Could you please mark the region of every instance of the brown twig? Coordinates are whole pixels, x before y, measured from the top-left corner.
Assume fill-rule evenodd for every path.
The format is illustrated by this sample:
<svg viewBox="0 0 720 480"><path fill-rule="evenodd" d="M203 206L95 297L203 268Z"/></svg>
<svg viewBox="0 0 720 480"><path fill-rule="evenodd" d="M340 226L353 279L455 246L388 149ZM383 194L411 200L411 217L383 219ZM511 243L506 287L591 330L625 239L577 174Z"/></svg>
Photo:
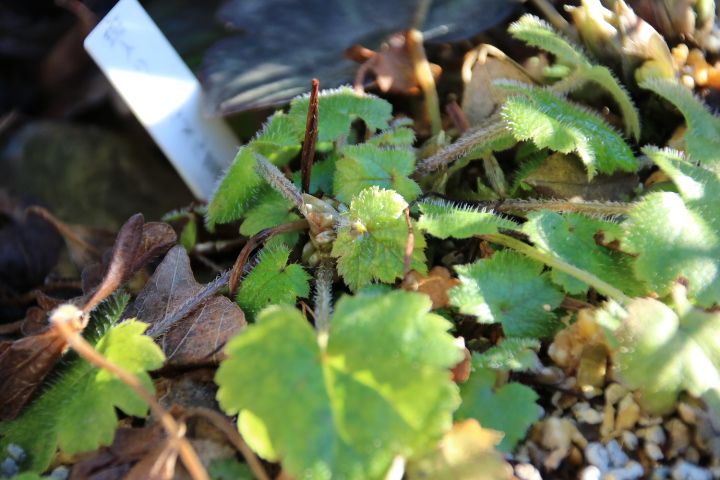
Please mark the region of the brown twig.
<svg viewBox="0 0 720 480"><path fill-rule="evenodd" d="M407 240L404 253L403 274L403 279L407 278L410 271L411 267L412 254L414 249L414 230L411 219L410 215L409 206L404 211L406 223L408 228Z"/></svg>
<svg viewBox="0 0 720 480"><path fill-rule="evenodd" d="M257 480L270 480L270 476L266 472L262 463L242 438L235 425L232 424L227 417L216 411L205 407L194 407L187 409L185 416L199 416L207 420L226 435L227 439L241 452L248 466Z"/></svg>
<svg viewBox="0 0 720 480"><path fill-rule="evenodd" d="M231 298L235 296L244 267L248 260L252 251L265 241L277 234L304 230L309 227L308 221L304 219L300 219L292 222L262 230L248 240L239 254L230 273L228 284Z"/></svg>
<svg viewBox="0 0 720 480"><path fill-rule="evenodd" d="M423 37L421 32L416 29L411 29L406 32L406 45L408 49L418 83L423 92L425 103L425 109L427 117L430 121L431 125L432 134L437 135L442 129L442 123L439 102L435 82L430 65L427 59L423 45Z"/></svg>
<svg viewBox="0 0 720 480"><path fill-rule="evenodd" d="M309 102L304 141L302 146L301 159L301 167L302 189L303 193L310 193L310 182L314 156L315 154L318 131L319 99L318 101L319 89L319 79L313 79Z"/></svg>
<svg viewBox="0 0 720 480"><path fill-rule="evenodd" d="M68 225L57 218L45 208L37 206L32 206L25 209L26 214L35 214L52 225L67 241L77 244L83 249L88 251L99 260L102 254L102 253L75 233Z"/></svg>
<svg viewBox="0 0 720 480"><path fill-rule="evenodd" d="M67 304L67 308L58 308L51 317L51 323L63 337L70 346L84 359L98 368L104 369L112 373L128 386L141 398L148 404L152 412L159 420L168 434L171 441L175 442L182 460L191 477L195 480L210 480L197 454L188 440L182 436L184 429L175 420L157 401L154 395L146 389L138 377L112 362L102 355L79 334L82 329L84 312L71 305Z"/></svg>

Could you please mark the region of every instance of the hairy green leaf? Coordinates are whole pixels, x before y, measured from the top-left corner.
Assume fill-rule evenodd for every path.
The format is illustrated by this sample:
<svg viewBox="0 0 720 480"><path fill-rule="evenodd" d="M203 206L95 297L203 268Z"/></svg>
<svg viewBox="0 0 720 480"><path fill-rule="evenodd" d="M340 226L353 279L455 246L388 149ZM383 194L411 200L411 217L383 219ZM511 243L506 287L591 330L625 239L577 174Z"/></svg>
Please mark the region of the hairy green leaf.
<svg viewBox="0 0 720 480"><path fill-rule="evenodd" d="M291 251L284 245L267 247L260 253L258 263L243 280L237 294L236 300L239 306L246 312L254 316L263 308L270 304L286 303L294 304L297 297L307 297L309 293L309 275L300 264L286 264Z"/></svg>
<svg viewBox="0 0 720 480"><path fill-rule="evenodd" d="M569 73L567 81L563 85L565 91L574 90L589 82L594 82L610 93L619 106L626 125L627 133L638 140L640 136L640 125L639 114L628 93L607 67L593 64L588 58L581 47L571 42L558 33L546 22L532 15L526 14L510 26L509 31L514 37L523 40L528 44L550 52L562 63L574 67L574 71Z"/></svg>
<svg viewBox="0 0 720 480"><path fill-rule="evenodd" d="M0 422L0 448L3 452L11 442L20 446L28 453L27 464L21 466L28 470L42 472L48 467L57 448L68 454L92 451L103 445L111 445L118 420L114 409L118 408L130 416L145 416L148 406L126 385L106 370L99 369L71 353L69 358L43 393L14 420ZM106 317L88 327L91 342L95 328L103 330L106 325L109 329L98 340L95 348L112 362L137 376L148 390L153 391L153 384L147 372L162 367L164 360L163 353L151 338L143 335L147 325L136 320L128 320L110 327L120 316L127 301L127 296L122 303L111 301L93 313L94 318Z"/></svg>
<svg viewBox="0 0 720 480"><path fill-rule="evenodd" d="M686 305L676 306L677 311L654 299L637 298L623 310L612 304L599 312L600 320L604 325L620 323L613 336L619 344L613 353L615 366L622 380L631 388L639 389L643 403L652 412L660 414L669 412L675 405L678 395L685 390L698 397L720 392L720 337L717 333L720 329L720 314L713 312L709 313Z"/></svg>
<svg viewBox="0 0 720 480"><path fill-rule="evenodd" d="M634 171L637 167L637 161L632 152L621 136L605 123L603 119L596 114L571 103L550 90L510 81L496 81L496 85L516 94L508 98L502 108L502 114L517 140L533 141L538 148L547 148L564 153L576 152L586 166L589 178L593 177L597 171L609 174L619 170L626 171Z"/></svg>
<svg viewBox="0 0 720 480"><path fill-rule="evenodd" d="M657 192L649 194L630 211L629 218L625 225L627 232L622 244L626 250L637 255L634 264L634 273L660 295L667 294L675 281L683 277L688 283L690 295L702 306L710 306L720 301L720 196L720 176L702 166L694 165L683 157L681 153L669 149L661 150L649 147L642 150L673 179L680 193L668 192Z"/></svg>
<svg viewBox="0 0 720 480"><path fill-rule="evenodd" d="M359 193L351 202L349 210L344 216L338 229L332 252L333 257L338 257L337 266L338 271L350 288L355 290L374 281L390 283L403 275L404 253L408 236L408 227L402 211L409 206L398 193L372 186ZM423 273L427 270L424 253L425 241L423 235L415 234L413 252L411 256L411 267Z"/></svg>
<svg viewBox="0 0 720 480"><path fill-rule="evenodd" d="M603 235L605 241L609 242L622 235L621 226L615 223L574 213L562 215L546 210L529 214L527 222L523 225L522 229L536 246L555 257L592 274L633 296L638 296L646 292L641 283L634 279L632 268L632 257L598 244L597 235ZM573 294L587 293L589 285L565 273L553 268L551 275L552 280L567 292Z"/></svg>
<svg viewBox="0 0 720 480"><path fill-rule="evenodd" d="M208 205L207 222L210 227L219 223L227 223L241 218L249 208L264 182L256 172L255 167L256 161L252 150L247 147L241 147L231 165L218 185Z"/></svg>
<svg viewBox="0 0 720 480"><path fill-rule="evenodd" d="M413 121L408 118L399 118L392 121L390 127L370 137L365 143L376 145L380 147L406 147L410 148L414 144L415 138L415 134L412 128Z"/></svg>
<svg viewBox="0 0 720 480"><path fill-rule="evenodd" d="M388 102L375 96L367 94L359 94L349 87L343 87L336 89L322 91L319 96L318 141L323 142L334 141L349 134L352 122L358 119L363 120L369 130L373 132L387 128L392 117L392 105ZM306 94L292 101L288 115L293 118L304 127L306 121L310 95Z"/></svg>
<svg viewBox="0 0 720 480"><path fill-rule="evenodd" d="M505 334L509 336L541 338L552 335L562 325L556 319L553 311L561 302L565 296L552 285L546 273L542 273L544 266L540 263L528 258L521 254L510 250L504 250L495 253L492 257L468 265L456 266L461 284L449 291L451 304L459 309L461 313L475 316L480 323L502 323Z"/></svg>
<svg viewBox="0 0 720 480"><path fill-rule="evenodd" d="M479 354L475 352L472 357L472 362L473 368L478 369L486 368L496 370L525 371L537 367L541 363L536 353L540 347L540 343L537 339L527 338L504 338L502 342Z"/></svg>
<svg viewBox="0 0 720 480"><path fill-rule="evenodd" d="M445 239L450 237L459 238L468 238L478 235L497 233L499 228L512 229L517 228L517 224L510 220L493 213L492 211L482 210L467 206L459 205L443 201L424 201L418 205L422 214L418 222L418 227L422 230L437 238Z"/></svg>
<svg viewBox="0 0 720 480"><path fill-rule="evenodd" d="M356 195L366 188L373 186L395 190L409 202L414 200L421 193L420 188L415 182L407 177L415 171L415 155L412 150L396 148L383 148L370 144L347 146L343 148L341 159L337 161L334 179L334 192L337 200L347 203Z"/></svg>
<svg viewBox="0 0 720 480"><path fill-rule="evenodd" d="M468 381L461 386L462 403L456 414L456 418L460 420L471 418L477 419L483 427L500 431L504 433L504 437L497 447L499 451L510 452L518 441L524 437L529 427L542 416L542 408L534 402L540 398L532 389L519 383L508 383L499 388L495 388L496 374L492 369L479 369L473 373Z"/></svg>
<svg viewBox="0 0 720 480"><path fill-rule="evenodd" d="M462 357L447 331L451 324L430 312L430 300L419 294L395 291L371 296L345 297L338 302L326 341L319 342L312 328L298 310L287 306L271 306L261 312L255 324L247 328L227 345L228 358L220 366L216 378L219 385L218 401L229 415L239 414L239 429L253 449L269 460L281 460L285 470L297 478L327 479L331 478L364 479L382 478L396 455L408 456L431 447L451 425L451 416L458 403L457 390L446 371Z"/></svg>
<svg viewBox="0 0 720 480"><path fill-rule="evenodd" d="M677 107L684 117L687 124L687 129L684 135L685 150L692 159L715 171L720 170L720 118L712 114L705 104L686 88L672 81L658 78L645 81L640 86L652 91Z"/></svg>
<svg viewBox="0 0 720 480"><path fill-rule="evenodd" d="M299 219L298 215L294 213L294 206L280 194L274 190L267 189L258 194L256 205L247 211L245 218L240 227L240 234L247 236L252 236L264 229L277 226L286 223ZM294 245L297 241L298 237L298 233L289 233L274 237L280 239L284 243L290 246Z"/></svg>

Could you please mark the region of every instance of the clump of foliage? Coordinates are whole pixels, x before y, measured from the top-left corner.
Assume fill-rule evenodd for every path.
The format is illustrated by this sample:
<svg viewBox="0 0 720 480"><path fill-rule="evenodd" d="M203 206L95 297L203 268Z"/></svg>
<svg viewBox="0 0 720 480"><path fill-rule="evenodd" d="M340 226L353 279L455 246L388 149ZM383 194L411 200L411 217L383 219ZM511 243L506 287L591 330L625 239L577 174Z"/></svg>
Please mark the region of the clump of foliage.
<svg viewBox="0 0 720 480"><path fill-rule="evenodd" d="M508 378L511 372L535 370L541 341L550 340L573 317L568 302L592 307L605 331L613 364L628 387L637 390L648 410L664 413L683 391L700 398L720 414L720 347L708 331L718 328L720 293L720 183L716 144L720 120L682 87L667 80L648 80L640 86L674 104L686 118L683 151L627 143L641 139L640 116L630 96L613 74L539 19L526 15L509 28L514 37L555 56L552 81L540 86L499 79L494 85L508 95L498 113L428 158L420 158L409 122L393 118L389 102L345 88L321 92L313 172L294 161L304 147L310 96L294 99L287 112L275 112L254 139L242 146L207 207L207 226L240 221L240 233L265 244L242 269L235 299L253 322L229 342L216 376L220 408L237 419L238 428L252 449L267 461L279 461L290 476L301 478L384 478L398 457L409 462L408 473L433 451L455 420L473 419L504 434L494 442L499 450L510 451L542 413L534 389ZM438 187L484 153L516 149L520 172L555 153L580 161L590 181L602 174L638 171L638 150L669 178L662 190L638 193L638 200L619 211L615 204L507 198L513 217L493 210L493 204L473 205ZM103 373L74 357L55 382L16 420L0 423L3 444L18 443L32 453L32 470L44 470L57 447L70 454L107 444L116 423L115 406L130 415L143 415L146 407ZM96 339L98 350L150 383L146 372L162 365L162 358L136 321L106 327ZM428 297L396 288L412 269L421 275L441 263L446 244L478 247L463 261L447 261L457 277L442 311L433 313ZM501 341L472 357L473 374L461 387L452 381L448 371L464 358L453 337L464 320L497 327ZM628 141L584 100L581 87L589 82L602 86L622 114ZM98 438L83 436L66 422L86 413L90 404ZM40 439L28 437L46 417L35 413L51 414L52 435ZM77 381L84 383L83 397L66 393ZM123 307L117 305L106 316L116 321ZM668 346L682 353L665 361ZM122 349L129 346L141 354L128 357ZM187 233L187 244L193 243L195 223Z"/></svg>

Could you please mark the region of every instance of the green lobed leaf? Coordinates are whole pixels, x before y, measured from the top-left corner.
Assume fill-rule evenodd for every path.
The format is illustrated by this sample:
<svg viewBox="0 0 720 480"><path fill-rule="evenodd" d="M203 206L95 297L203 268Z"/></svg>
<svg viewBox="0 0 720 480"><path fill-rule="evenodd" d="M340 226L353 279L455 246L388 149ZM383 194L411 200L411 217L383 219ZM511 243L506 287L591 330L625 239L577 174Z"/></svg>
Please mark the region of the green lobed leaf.
<svg viewBox="0 0 720 480"><path fill-rule="evenodd" d="M461 355L448 332L449 322L429 312L431 302L423 295L395 290L385 295L343 297L337 304L326 342L319 342L312 328L298 310L287 306L271 306L261 312L256 323L244 330L227 345L228 358L221 364L216 376L220 406L230 415L239 414L239 428L249 445L268 460L281 460L285 471L297 478L327 479L331 478L360 479L382 478L396 455L408 456L432 447L451 424L453 411L458 405L457 387L449 380L448 369L461 359Z"/></svg>
<svg viewBox="0 0 720 480"><path fill-rule="evenodd" d="M540 343L537 339L529 338L505 338L498 344L479 354L473 352L472 361L473 368L478 369L486 368L495 370L524 371L532 369L538 366L540 362L536 352L540 350Z"/></svg>
<svg viewBox="0 0 720 480"><path fill-rule="evenodd" d="M637 140L640 136L640 125L639 114L628 93L609 69L605 66L593 64L580 46L566 39L546 22L532 15L526 14L510 26L509 31L513 36L532 46L540 48L551 53L562 63L574 67L576 71L567 73L574 76L572 84L573 90L589 81L595 82L611 94L619 106L629 134Z"/></svg>
<svg viewBox="0 0 720 480"><path fill-rule="evenodd" d="M610 324L621 322L612 335L619 345L613 352L614 364L621 378L630 388L639 389L643 403L651 412L660 414L667 413L675 406L678 395L684 390L697 397L720 392L720 337L717 333L720 329L720 313L708 312L683 305L680 314L656 299L640 298L627 305L625 312L610 305L597 314L613 318L599 319L601 323Z"/></svg>
<svg viewBox="0 0 720 480"><path fill-rule="evenodd" d="M468 381L461 386L462 403L455 416L459 420L474 418L484 427L504 432L504 437L497 447L499 451L510 452L519 440L523 439L530 426L542 416L543 409L536 403L539 397L531 388L516 382L508 383L496 389L496 373L490 369L480 369L472 373Z"/></svg>
<svg viewBox="0 0 720 480"><path fill-rule="evenodd" d="M412 147L415 141L415 133L412 127L413 123L412 119L406 118L398 118L391 122L390 127L377 133L366 140L364 144L369 144L376 145L380 147Z"/></svg>
<svg viewBox="0 0 720 480"><path fill-rule="evenodd" d="M111 445L118 421L116 407L131 416L145 416L148 406L130 388L106 370L98 369L76 355L72 355L50 386L14 420L0 422L0 448L3 452L11 443L21 446L28 455L27 464L21 465L25 469L41 473L48 467L57 448L69 455L95 450L102 445ZM148 325L136 320L127 320L109 328L98 340L95 348L112 362L137 376L149 391L155 390L147 372L162 367L164 360L162 351L151 338L143 335ZM112 322L117 321L125 305L102 305L94 316L112 315ZM95 334L90 326L90 338Z"/></svg>
<svg viewBox="0 0 720 480"><path fill-rule="evenodd" d="M291 251L284 245L265 247L259 256L258 263L243 280L236 296L237 303L245 312L253 316L257 314L261 309L270 304L288 303L293 305L298 297L306 297L310 294L309 281L310 277L300 264L286 264Z"/></svg>
<svg viewBox="0 0 720 480"><path fill-rule="evenodd" d="M390 283L403 275L404 254L408 236L408 227L402 211L409 206L398 193L373 186L362 191L351 201L349 211L345 214L337 231L337 237L332 248L332 255L337 258L337 269L349 287L354 291L374 281ZM422 273L426 272L424 249L426 244L423 235L415 234L413 252L411 256L411 267Z"/></svg>
<svg viewBox="0 0 720 480"><path fill-rule="evenodd" d="M363 120L370 132L387 128L392 117L392 106L389 102L369 94L359 94L349 87L343 87L336 89L322 91L319 95L318 142L325 142L334 141L348 135L352 122L358 119ZM292 100L288 115L304 127L306 121L309 104L309 95L307 94Z"/></svg>
<svg viewBox="0 0 720 480"><path fill-rule="evenodd" d="M550 90L510 81L496 81L494 84L516 94L508 98L502 108L502 114L517 140L533 141L538 148L546 148L564 153L576 152L585 165L590 179L598 172L609 174L619 170L626 171L634 171L637 167L637 161L629 147L618 133L608 126L599 115L571 103Z"/></svg>
<svg viewBox="0 0 720 480"><path fill-rule="evenodd" d="M660 295L667 295L676 280L683 278L687 281L690 295L702 306L711 306L720 301L720 216L720 176L702 166L695 165L686 160L681 153L669 149L661 150L649 147L642 150L673 179L680 192L657 192L649 194L633 207L624 226L627 232L622 244L624 249L636 255L634 270L637 277L643 280Z"/></svg>
<svg viewBox="0 0 720 480"><path fill-rule="evenodd" d="M523 225L522 230L538 248L565 262L584 270L617 287L632 296L641 296L646 290L639 281L634 278L632 267L632 257L598 244L595 236L602 234L607 242L622 235L621 226L615 223L574 213L561 214L545 210L528 214L528 222ZM556 269L552 269L551 279L570 294L581 294L588 292L589 286L576 278Z"/></svg>
<svg viewBox="0 0 720 480"><path fill-rule="evenodd" d="M510 220L487 210L481 210L468 206L458 205L444 201L423 201L418 205L422 214L418 222L418 227L432 236L443 239L451 237L458 238L468 238L478 235L498 233L498 229L517 229L517 224Z"/></svg>
<svg viewBox="0 0 720 480"><path fill-rule="evenodd" d="M414 181L407 177L415 171L415 154L411 149L389 148L383 148L370 144L362 144L343 147L341 159L337 161L333 189L336 199L347 204L356 195L366 188L373 186L395 190L409 202L414 200L421 193L420 188Z"/></svg>
<svg viewBox="0 0 720 480"><path fill-rule="evenodd" d="M551 284L547 274L543 272L544 265L509 249L494 253L492 257L480 260L472 264L456 266L461 284L449 291L450 302L464 314L475 316L480 323L502 323L503 330L507 336L541 338L550 336L562 326L552 311L562 302L564 295Z"/></svg>
<svg viewBox="0 0 720 480"><path fill-rule="evenodd" d="M672 81L658 78L645 81L639 86L652 91L677 107L684 117L688 127L684 135L685 150L691 158L703 164L714 171L720 170L720 118L712 114L705 104L686 88Z"/></svg>
<svg viewBox="0 0 720 480"><path fill-rule="evenodd" d="M301 145L304 135L305 125L305 121L300 122L297 118L288 115L280 111L272 115L259 132L254 139L251 140L248 145L253 151L261 154L270 160L274 165L285 165L300 152Z"/></svg>

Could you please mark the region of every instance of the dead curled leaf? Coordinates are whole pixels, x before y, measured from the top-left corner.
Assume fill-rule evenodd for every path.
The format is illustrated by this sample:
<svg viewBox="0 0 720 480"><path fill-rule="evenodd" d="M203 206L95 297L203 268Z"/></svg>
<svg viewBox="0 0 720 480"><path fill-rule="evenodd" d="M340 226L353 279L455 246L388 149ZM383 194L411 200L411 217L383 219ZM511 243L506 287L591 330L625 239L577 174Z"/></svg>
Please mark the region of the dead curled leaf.
<svg viewBox="0 0 720 480"><path fill-rule="evenodd" d="M155 337L161 337L161 345L167 357L169 366L178 367L198 366L218 362L221 358L221 350L226 341L246 324L243 312L235 303L223 296L214 296L199 305L182 318L177 318L177 314L189 300L196 296L203 290L203 286L197 283L192 273L189 258L183 247L177 246L170 250L136 299L126 312L126 316L134 316L151 325L148 334Z"/></svg>
<svg viewBox="0 0 720 480"><path fill-rule="evenodd" d="M443 438L435 451L409 464L407 470L407 475L410 480L426 479L449 480L499 480L512 478L512 468L495 448L502 438L502 433L481 427L477 420L471 419L453 424L452 428Z"/></svg>
<svg viewBox="0 0 720 480"><path fill-rule="evenodd" d="M449 305L448 289L452 288L460 283L457 278L452 278L450 272L447 268L440 266L436 266L425 276L414 270L410 271L402 283L402 289L409 291L416 291L428 295L432 302L432 309L444 308Z"/></svg>
<svg viewBox="0 0 720 480"><path fill-rule="evenodd" d="M374 76L374 83L382 93L387 93L409 95L417 95L421 93L420 86L407 45L404 33L398 33L390 36L377 52L356 45L346 51L346 56L363 62L355 77L355 89L362 89L366 81L366 77L370 74ZM430 64L433 76L437 81L442 71L441 66Z"/></svg>

